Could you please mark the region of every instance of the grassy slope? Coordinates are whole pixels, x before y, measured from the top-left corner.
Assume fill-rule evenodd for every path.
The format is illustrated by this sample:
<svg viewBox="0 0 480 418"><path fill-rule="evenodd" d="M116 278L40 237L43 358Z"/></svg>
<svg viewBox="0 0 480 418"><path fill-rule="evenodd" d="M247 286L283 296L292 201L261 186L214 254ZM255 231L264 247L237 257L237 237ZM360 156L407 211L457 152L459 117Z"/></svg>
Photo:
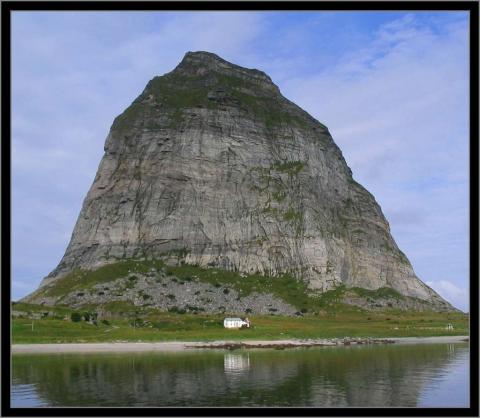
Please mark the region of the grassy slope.
<svg viewBox="0 0 480 418"><path fill-rule="evenodd" d="M309 294L306 283L287 274L277 277L267 277L259 274L241 275L237 272L227 271L215 268L202 268L190 265L172 266L166 266L161 260L147 260L143 261L127 259L104 266L92 271L77 269L66 276L37 291L37 295L46 296L61 297L71 292L89 289L100 283L106 283L121 277L126 277L137 273L144 274L153 269L157 271L163 269L167 276L186 282L197 280L208 283L218 287L222 286L233 288L243 297L255 292L262 293L270 293L297 308L300 313L321 313L325 311L333 312L358 311L357 308L340 304L346 289L344 285L320 295ZM388 296L403 299L405 298L393 289L382 288L374 291L355 288L351 290L362 296L367 296L372 300ZM186 255L180 251L179 257ZM61 298L56 302L61 304Z"/></svg>

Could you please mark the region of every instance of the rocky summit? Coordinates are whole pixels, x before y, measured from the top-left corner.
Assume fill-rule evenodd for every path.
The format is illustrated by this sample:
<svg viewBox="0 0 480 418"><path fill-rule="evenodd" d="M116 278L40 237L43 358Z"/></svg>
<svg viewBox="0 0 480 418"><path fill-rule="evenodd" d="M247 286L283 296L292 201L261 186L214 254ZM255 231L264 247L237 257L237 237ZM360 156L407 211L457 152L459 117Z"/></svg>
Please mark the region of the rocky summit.
<svg viewBox="0 0 480 418"><path fill-rule="evenodd" d="M340 290L345 302L363 307L384 306L449 310L454 308L417 278L408 259L392 238L389 225L374 197L352 177L352 173L326 127L282 95L269 76L259 70L240 67L208 52L189 52L172 72L152 79L129 107L114 120L105 144L105 151L92 186L87 195L65 254L59 264L26 301L53 304L62 302L74 305L122 300L139 304L146 303L164 309L188 307L236 312L240 311L294 313L299 308L281 298L279 287L289 277L311 298ZM129 267L106 276L91 273L120 265ZM246 295L241 282L248 282L254 276L257 284ZM223 276L232 278L217 286L210 276ZM181 267L190 270L187 283Z"/></svg>

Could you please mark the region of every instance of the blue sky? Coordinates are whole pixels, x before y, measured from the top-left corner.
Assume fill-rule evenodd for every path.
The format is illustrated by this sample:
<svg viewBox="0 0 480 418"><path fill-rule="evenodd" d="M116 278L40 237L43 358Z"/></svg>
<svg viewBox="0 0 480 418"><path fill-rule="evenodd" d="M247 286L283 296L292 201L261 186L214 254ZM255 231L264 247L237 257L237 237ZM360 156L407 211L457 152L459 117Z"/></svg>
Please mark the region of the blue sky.
<svg viewBox="0 0 480 418"><path fill-rule="evenodd" d="M93 180L102 155L104 142L112 122L140 93L151 78L171 71L188 51L207 50L242 66L261 69L270 75L286 97L301 106L329 128L353 172L354 178L374 194L390 223L395 240L411 261L418 276L460 309L468 310L468 183L468 63L468 14L461 12L306 12L298 13L276 12L260 13L242 12L177 13L171 12L14 12L12 20L12 96L13 300L34 290L40 282L58 263L65 251L84 198Z"/></svg>

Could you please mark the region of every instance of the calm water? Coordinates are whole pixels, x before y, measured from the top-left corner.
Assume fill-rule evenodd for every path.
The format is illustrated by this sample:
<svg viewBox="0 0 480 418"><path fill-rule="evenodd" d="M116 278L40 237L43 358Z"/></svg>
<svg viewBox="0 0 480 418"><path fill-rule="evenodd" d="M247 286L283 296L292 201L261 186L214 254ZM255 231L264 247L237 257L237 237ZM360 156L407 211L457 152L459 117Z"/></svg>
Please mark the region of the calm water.
<svg viewBox="0 0 480 418"><path fill-rule="evenodd" d="M330 407L366 406L435 407L469 407L469 348L467 343L453 344L433 344L310 348L283 350L198 351L174 353L71 354L13 355L13 368L12 407L81 406L303 406Z"/></svg>

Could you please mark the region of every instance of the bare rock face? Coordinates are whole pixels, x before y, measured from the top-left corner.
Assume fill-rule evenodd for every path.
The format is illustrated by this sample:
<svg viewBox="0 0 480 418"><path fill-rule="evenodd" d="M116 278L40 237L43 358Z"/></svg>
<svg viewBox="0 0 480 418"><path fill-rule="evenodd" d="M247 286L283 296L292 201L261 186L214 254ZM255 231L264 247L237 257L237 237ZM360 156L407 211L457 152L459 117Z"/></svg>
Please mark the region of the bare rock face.
<svg viewBox="0 0 480 418"><path fill-rule="evenodd" d="M352 173L326 127L284 97L265 73L236 66L208 52L189 52L172 72L152 79L140 95L113 123L105 145L105 153L92 186L85 200L66 252L57 268L42 282L42 286L51 283L77 268L92 269L125 258L160 258L168 253L181 252L185 263L250 273L256 272L273 277L286 273L307 281L311 291L323 292L341 285L371 289L391 287L403 295L415 297L445 308L450 306L437 294L417 278L407 258L398 248L390 233L389 225L373 196L352 178Z"/></svg>

